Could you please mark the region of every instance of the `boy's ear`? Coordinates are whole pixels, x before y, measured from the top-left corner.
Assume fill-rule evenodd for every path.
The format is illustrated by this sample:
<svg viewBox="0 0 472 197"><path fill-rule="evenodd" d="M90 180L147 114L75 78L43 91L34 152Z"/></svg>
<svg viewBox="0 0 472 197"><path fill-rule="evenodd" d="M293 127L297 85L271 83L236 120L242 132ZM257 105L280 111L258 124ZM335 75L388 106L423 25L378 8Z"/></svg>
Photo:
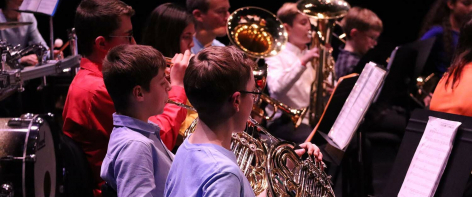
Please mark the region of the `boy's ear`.
<svg viewBox="0 0 472 197"><path fill-rule="evenodd" d="M288 33L290 33L292 27L287 23L283 23L283 26L287 32Z"/></svg>
<svg viewBox="0 0 472 197"><path fill-rule="evenodd" d="M143 93L144 89L140 86L138 85L133 88L132 93L133 98L137 101L144 101L144 91Z"/></svg>
<svg viewBox="0 0 472 197"><path fill-rule="evenodd" d="M200 10L196 9L192 11L192 14L195 20L201 23L203 22L202 15L203 14Z"/></svg>
<svg viewBox="0 0 472 197"><path fill-rule="evenodd" d="M108 43L104 36L100 36L95 39L95 46L93 46L97 49L95 50L104 51L104 52L108 51L107 45Z"/></svg>
<svg viewBox="0 0 472 197"><path fill-rule="evenodd" d="M450 10L454 9L455 5L451 0L448 0L447 3L447 5Z"/></svg>
<svg viewBox="0 0 472 197"><path fill-rule="evenodd" d="M238 112L240 107L241 101L241 93L239 92L235 92L230 99L230 101L234 110L237 112Z"/></svg>
<svg viewBox="0 0 472 197"><path fill-rule="evenodd" d="M359 31L355 28L351 29L351 31L349 33L350 37L353 38L358 36L359 35Z"/></svg>

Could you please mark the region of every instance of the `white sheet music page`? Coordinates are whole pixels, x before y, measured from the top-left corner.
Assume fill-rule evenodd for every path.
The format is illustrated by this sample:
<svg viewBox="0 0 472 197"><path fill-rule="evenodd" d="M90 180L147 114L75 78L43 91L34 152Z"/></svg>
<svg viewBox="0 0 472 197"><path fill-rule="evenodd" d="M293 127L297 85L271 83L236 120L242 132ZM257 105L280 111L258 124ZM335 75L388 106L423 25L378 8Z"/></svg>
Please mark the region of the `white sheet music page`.
<svg viewBox="0 0 472 197"><path fill-rule="evenodd" d="M55 14L55 11L59 0L24 0L22 4L19 9L19 10L24 11L28 11L33 12L46 14L52 16Z"/></svg>
<svg viewBox="0 0 472 197"><path fill-rule="evenodd" d="M346 101L328 135L332 140L340 149L344 149L349 143L353 135L360 123L378 90L386 74L386 71L380 68L374 63L371 62L366 65Z"/></svg>
<svg viewBox="0 0 472 197"><path fill-rule="evenodd" d="M453 142L458 128L461 124L461 122L446 120L430 116L425 130L418 146L411 162L398 196L401 197L408 197L412 196L419 197L430 197L434 196L436 190L447 163L449 157L453 146Z"/></svg>

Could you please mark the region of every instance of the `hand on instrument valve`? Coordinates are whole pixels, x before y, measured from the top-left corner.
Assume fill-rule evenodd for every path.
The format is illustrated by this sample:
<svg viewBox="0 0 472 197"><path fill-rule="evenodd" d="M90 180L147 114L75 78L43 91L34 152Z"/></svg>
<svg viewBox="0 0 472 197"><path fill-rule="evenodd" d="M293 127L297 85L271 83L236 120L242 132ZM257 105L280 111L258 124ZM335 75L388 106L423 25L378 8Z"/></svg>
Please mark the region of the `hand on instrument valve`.
<svg viewBox="0 0 472 197"><path fill-rule="evenodd" d="M308 50L300 59L301 64L304 66L306 66L307 63L311 61L315 58L318 58L319 56L319 52L318 48L315 47L315 48Z"/></svg>
<svg viewBox="0 0 472 197"><path fill-rule="evenodd" d="M322 161L323 156L318 147L310 142L306 142L299 145L302 149L297 149L294 151L298 154L297 155L301 157L303 154L308 153L308 155L313 155L317 162L318 161Z"/></svg>
<svg viewBox="0 0 472 197"><path fill-rule="evenodd" d="M38 60L36 55L35 54L31 54L31 55L24 56L21 58L19 63L21 63L21 64L26 66L30 66L38 64Z"/></svg>
<svg viewBox="0 0 472 197"><path fill-rule="evenodd" d="M188 67L189 59L194 55L188 50L186 50L184 54L179 53L175 55L172 59L172 62L173 66L171 67L170 74L170 78L171 86L179 86L183 87L183 81L185 73L186 68Z"/></svg>

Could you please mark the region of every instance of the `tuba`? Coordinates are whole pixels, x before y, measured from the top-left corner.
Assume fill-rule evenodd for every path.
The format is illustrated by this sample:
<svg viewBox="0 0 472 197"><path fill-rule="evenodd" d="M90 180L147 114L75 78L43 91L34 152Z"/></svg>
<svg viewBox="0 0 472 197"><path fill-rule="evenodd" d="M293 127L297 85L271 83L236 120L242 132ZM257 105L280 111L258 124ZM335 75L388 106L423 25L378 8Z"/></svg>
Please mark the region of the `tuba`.
<svg viewBox="0 0 472 197"><path fill-rule="evenodd" d="M243 51L249 56L256 59L256 61L262 58L270 57L278 54L283 48L287 41L287 34L282 23L274 14L264 9L256 7L243 7L233 12L229 17L227 23L227 33L231 43ZM291 117L296 129L299 126L307 110L306 108L298 109L294 109L272 98L265 94L262 94L260 100L253 106L252 115L268 120L272 119L278 109L286 113ZM259 68L256 63L253 73L256 81L256 86L263 92L266 85L266 79L267 73L265 69ZM260 106L263 101L274 107L274 113L266 116L264 110Z"/></svg>
<svg viewBox="0 0 472 197"><path fill-rule="evenodd" d="M335 73L334 70L334 60L331 55L331 52L328 46L331 41L333 28L335 24L335 20L346 15L351 6L348 3L342 0L301 0L296 4L299 11L309 17L311 22L315 28L312 32L312 47L318 47L320 55L318 59L312 62L312 66L314 66L316 71L316 80L313 82L310 101L310 106L309 121L311 125L315 125L320 119L325 107L323 96L328 95L324 86L324 82L331 76L331 81L334 86Z"/></svg>

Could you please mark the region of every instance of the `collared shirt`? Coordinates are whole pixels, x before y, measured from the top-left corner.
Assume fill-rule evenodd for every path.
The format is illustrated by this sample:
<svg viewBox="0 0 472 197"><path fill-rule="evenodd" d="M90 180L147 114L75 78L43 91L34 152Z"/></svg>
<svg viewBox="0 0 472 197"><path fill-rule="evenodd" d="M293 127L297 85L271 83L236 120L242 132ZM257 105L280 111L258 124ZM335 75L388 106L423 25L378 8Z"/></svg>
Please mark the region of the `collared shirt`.
<svg viewBox="0 0 472 197"><path fill-rule="evenodd" d="M93 62L86 58L82 58L80 70L74 78L70 86L64 108L63 115L64 124L63 129L64 133L78 143L86 155L92 170L92 174L96 182L95 189L95 193L100 193L100 188L99 184L103 182L100 176L100 168L107 151L107 147L109 139L113 126L113 122L112 115L115 111L114 105L111 98L107 92L103 79L102 71L102 65ZM161 129L160 134L163 141L169 148L174 146L179 127L186 115L186 110L169 104L165 106L163 114L149 118L150 120L159 125ZM169 98L175 99L179 102L183 102L187 99L183 87L173 86L169 93Z"/></svg>
<svg viewBox="0 0 472 197"><path fill-rule="evenodd" d="M199 52L206 47L201 43L200 43L196 37L197 36L193 36L194 45L191 50L191 51L193 54L197 54ZM214 39L211 44L211 46L225 46L224 44L219 41L215 39Z"/></svg>
<svg viewBox="0 0 472 197"><path fill-rule="evenodd" d="M434 92L430 105L430 110L461 115L466 116L472 116L472 90L469 85L472 84L472 67L472 63L470 63L463 67L461 74L460 79L456 84L452 84L452 76L449 82L447 87L445 84L447 79L447 75L444 75L438 84Z"/></svg>
<svg viewBox="0 0 472 197"><path fill-rule="evenodd" d="M20 44L22 49L23 48L33 44L40 44L48 48L48 46L41 35L37 28L37 21L33 14L27 13L20 13L20 17L18 22L32 22L32 24L30 25L23 26L1 30L0 31L0 39L5 40L10 44L14 46ZM2 11L0 9L0 23L8 22Z"/></svg>
<svg viewBox="0 0 472 197"><path fill-rule="evenodd" d="M306 53L307 49L301 50L291 43L287 43L284 49L280 53L273 57L270 57L265 59L268 66L268 72L267 81L271 97L295 109L303 108L309 106L310 100L310 92L316 76L315 70L311 64L311 62L307 63L306 66L301 65L300 58ZM271 107L266 107L266 111L271 114L273 110ZM279 110L275 116L274 119L279 117L283 113ZM308 119L304 118L303 123L308 124Z"/></svg>
<svg viewBox="0 0 472 197"><path fill-rule="evenodd" d="M174 156L164 145L160 138L159 133L160 128L154 124L145 122L128 116L113 114L113 122L114 126L108 146L108 150L101 169L101 176L112 188L116 190L119 196L163 196L164 192L166 178L169 172L172 162Z"/></svg>
<svg viewBox="0 0 472 197"><path fill-rule="evenodd" d="M357 65L360 60L361 56L355 53L347 51L342 48L340 48L339 54L336 61L335 65L335 69L337 80L341 77L345 76L352 73L354 69Z"/></svg>
<svg viewBox="0 0 472 197"><path fill-rule="evenodd" d="M177 152L166 182L165 196L179 197L183 196L188 197L197 197L204 196L219 197L238 196L242 197L255 196L250 184L238 166L234 153L220 146L213 144L191 144L187 138L180 147Z"/></svg>

